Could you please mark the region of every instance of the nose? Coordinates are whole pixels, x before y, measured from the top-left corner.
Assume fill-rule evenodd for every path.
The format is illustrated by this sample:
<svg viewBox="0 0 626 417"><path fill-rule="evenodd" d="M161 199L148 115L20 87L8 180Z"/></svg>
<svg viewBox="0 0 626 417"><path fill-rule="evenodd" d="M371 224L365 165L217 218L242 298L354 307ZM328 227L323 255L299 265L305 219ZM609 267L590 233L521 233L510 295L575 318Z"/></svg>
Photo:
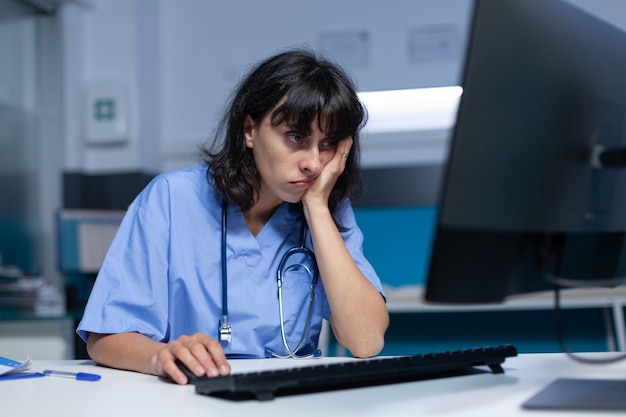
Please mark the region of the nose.
<svg viewBox="0 0 626 417"><path fill-rule="evenodd" d="M316 174L323 168L323 164L320 158L321 157L318 147L312 147L306 149L303 154L301 161L300 166L303 171L312 173Z"/></svg>

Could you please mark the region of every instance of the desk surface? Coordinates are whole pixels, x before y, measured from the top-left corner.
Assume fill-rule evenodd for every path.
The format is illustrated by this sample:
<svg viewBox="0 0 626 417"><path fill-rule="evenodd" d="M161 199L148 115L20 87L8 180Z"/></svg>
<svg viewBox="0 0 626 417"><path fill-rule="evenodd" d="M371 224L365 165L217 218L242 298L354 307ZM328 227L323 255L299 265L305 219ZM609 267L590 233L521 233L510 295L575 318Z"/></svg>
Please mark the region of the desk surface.
<svg viewBox="0 0 626 417"><path fill-rule="evenodd" d="M554 416L562 413L522 410L521 404L554 380L559 377L620 379L626 376L626 363L598 366L576 363L562 354L526 354L505 360L505 375L481 374L441 379L285 397L266 402L249 401L235 402L195 394L193 386L179 386L165 382L153 376L98 367L87 361L35 361L31 370L40 371L47 369L99 373L103 378L97 382L84 382L71 379L48 377L6 381L0 381L0 415L13 416L118 416L135 415L155 417L164 416L235 416L246 415L280 417L325 416L407 416L426 415L449 416ZM321 361L354 360L347 358L322 358L306 360L284 360L276 359L231 361L233 372L315 364ZM577 417L598 416L598 412L576 412ZM613 354L593 353L586 356L597 357Z"/></svg>
<svg viewBox="0 0 626 417"><path fill-rule="evenodd" d="M425 287L418 285L407 286L400 287L386 287L385 292L387 299L387 306L390 312L447 312L521 310L538 309L554 309L554 291L543 291L511 296L502 302L466 304L450 303L437 303L424 301ZM623 306L626 302L626 285L613 288L593 287L586 288L566 289L561 292L561 308L585 308Z"/></svg>

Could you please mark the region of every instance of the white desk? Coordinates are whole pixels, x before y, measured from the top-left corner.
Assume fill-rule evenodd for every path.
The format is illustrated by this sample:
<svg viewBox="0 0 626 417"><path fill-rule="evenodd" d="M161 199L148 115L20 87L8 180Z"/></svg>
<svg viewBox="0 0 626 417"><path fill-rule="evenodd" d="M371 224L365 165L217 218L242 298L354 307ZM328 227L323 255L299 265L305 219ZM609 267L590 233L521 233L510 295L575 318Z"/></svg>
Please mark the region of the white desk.
<svg viewBox="0 0 626 417"><path fill-rule="evenodd" d="M626 379L626 362L607 366L582 365L561 354L526 354L508 359L504 362L505 375L482 374L442 379L277 398L273 401L261 402L254 401L234 402L195 394L194 386L179 386L165 382L153 376L92 366L89 361L36 361L31 369L40 371L46 369L100 373L103 378L97 382L85 382L62 378L48 377L7 381L0 381L0 415L5 416L108 416L190 417L195 416L262 416L275 417L388 416L392 417L413 416L525 416L537 417L563 415L567 413L522 410L521 404L557 377ZM352 360L347 358L323 358L308 360L244 360L232 361L233 372L274 367L296 366L323 361ZM577 417L597 416L603 414L596 412L576 412ZM596 353L588 355L597 357L613 354Z"/></svg>

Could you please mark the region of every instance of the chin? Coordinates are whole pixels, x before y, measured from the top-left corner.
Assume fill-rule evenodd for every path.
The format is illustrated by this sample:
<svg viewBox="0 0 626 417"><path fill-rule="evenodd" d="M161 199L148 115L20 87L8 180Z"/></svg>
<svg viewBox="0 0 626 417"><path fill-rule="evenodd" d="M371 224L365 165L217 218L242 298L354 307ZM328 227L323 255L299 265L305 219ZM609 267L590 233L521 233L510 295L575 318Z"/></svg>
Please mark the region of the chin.
<svg viewBox="0 0 626 417"><path fill-rule="evenodd" d="M302 201L302 197L296 197L292 198L289 198L282 200L288 203L294 204L298 203Z"/></svg>
<svg viewBox="0 0 626 417"><path fill-rule="evenodd" d="M282 195L282 200L285 202L293 204L301 202L302 200L303 193L301 193L296 195L292 194L287 194L283 196Z"/></svg>

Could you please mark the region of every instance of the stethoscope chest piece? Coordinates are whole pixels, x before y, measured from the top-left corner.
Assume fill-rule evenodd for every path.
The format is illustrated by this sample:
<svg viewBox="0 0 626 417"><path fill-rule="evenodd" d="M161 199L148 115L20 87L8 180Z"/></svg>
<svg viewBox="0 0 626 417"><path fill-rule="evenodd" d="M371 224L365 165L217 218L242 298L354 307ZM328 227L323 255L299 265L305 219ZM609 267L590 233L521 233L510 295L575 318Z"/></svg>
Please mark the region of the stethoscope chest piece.
<svg viewBox="0 0 626 417"><path fill-rule="evenodd" d="M219 340L222 342L230 343L232 340L232 328L227 322L227 318L228 317L224 316L222 321L220 321L219 328Z"/></svg>

